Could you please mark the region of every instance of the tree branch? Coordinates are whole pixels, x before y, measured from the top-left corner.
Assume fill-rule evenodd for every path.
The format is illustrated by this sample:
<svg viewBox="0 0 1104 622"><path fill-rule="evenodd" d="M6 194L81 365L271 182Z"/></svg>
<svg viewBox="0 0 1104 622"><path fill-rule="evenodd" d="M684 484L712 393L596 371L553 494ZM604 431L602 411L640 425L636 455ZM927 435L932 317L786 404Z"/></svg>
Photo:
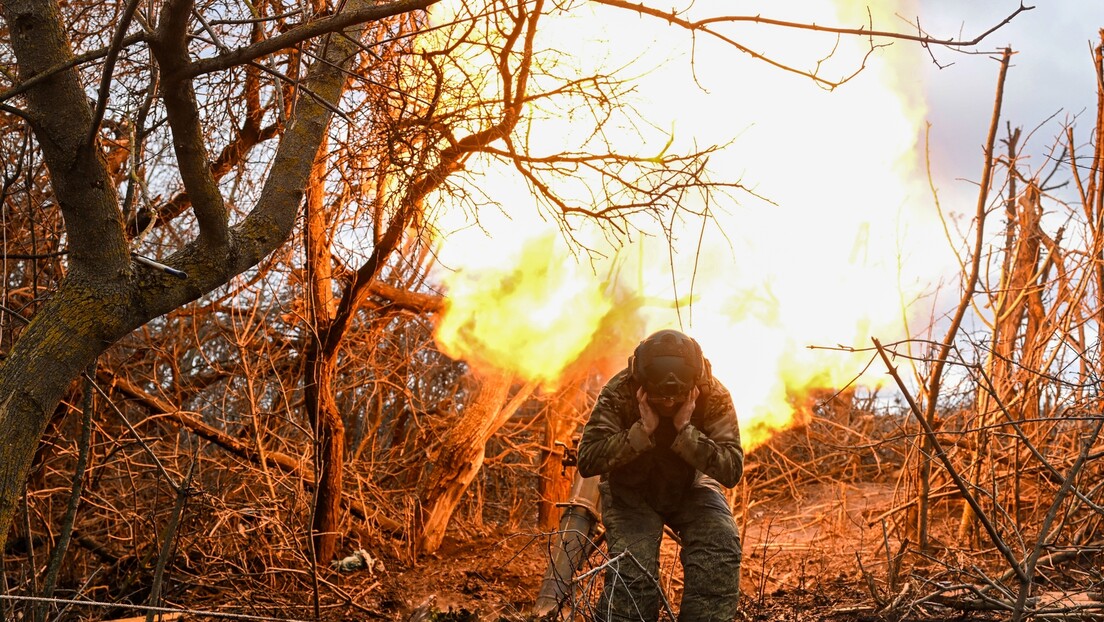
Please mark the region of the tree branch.
<svg viewBox="0 0 1104 622"><path fill-rule="evenodd" d="M720 16L697 20L686 19L674 10L667 11L624 0L594 0L596 3L627 10L657 18L695 33L700 32L713 37L756 59L779 69L806 77L828 88L838 87L856 74L851 75L841 80L828 80L812 72L799 69L774 60L768 56L751 49L713 28L716 24L746 22L786 28L853 36L910 41L920 43L926 46L933 45L952 47L968 47L978 44L988 36L1010 22L1021 13L1035 8L1023 4L997 24L971 40L941 39L921 34L909 34L891 31L883 31L870 28L841 28L766 18L759 15L751 16Z"/></svg>
<svg viewBox="0 0 1104 622"><path fill-rule="evenodd" d="M225 248L228 243L228 211L209 164L194 88L186 70L189 65L187 46L188 22L193 6L191 0L173 0L164 5L155 39L150 43L163 73L163 97L167 118L173 134L173 144L182 180L192 205L200 231L199 235L200 243L211 248Z"/></svg>
<svg viewBox="0 0 1104 622"><path fill-rule="evenodd" d="M73 68L73 56L59 10L49 2L26 0L8 0L2 4L3 17L10 29L9 40L16 57L21 76L50 75L25 88L26 110L50 174L52 186L65 221L66 235L69 245L71 271L95 279L112 279L128 270L130 258L119 212L117 192L98 147L86 141L92 122L92 111L77 72Z"/></svg>
<svg viewBox="0 0 1104 622"><path fill-rule="evenodd" d="M351 8L352 3L348 3L345 10L329 17L301 25L275 37L210 58L196 61L189 66L188 71L190 77L227 69L297 45L310 39L344 30L359 25L418 10L424 10L441 0L398 0L387 4L363 6L356 8Z"/></svg>
<svg viewBox="0 0 1104 622"><path fill-rule="evenodd" d="M992 542L1007 561L1018 579L1021 586L1028 585L1029 578L1009 547L971 493L968 485L954 467L938 440L935 432L896 371L882 345L876 338L871 338L889 373L897 383L909 406L909 410L919 422L934 454L943 464L947 472L988 533Z"/></svg>

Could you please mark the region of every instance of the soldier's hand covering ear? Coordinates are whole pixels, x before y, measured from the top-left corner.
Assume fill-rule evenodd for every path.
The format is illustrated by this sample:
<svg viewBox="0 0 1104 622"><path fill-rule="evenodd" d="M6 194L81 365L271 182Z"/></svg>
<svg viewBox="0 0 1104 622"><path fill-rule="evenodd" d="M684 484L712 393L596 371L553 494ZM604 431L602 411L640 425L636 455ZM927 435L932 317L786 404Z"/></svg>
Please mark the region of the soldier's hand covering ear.
<svg viewBox="0 0 1104 622"><path fill-rule="evenodd" d="M689 424L691 417L696 405L696 400L700 394L699 388L695 385L691 390L687 399L682 405L676 414L673 421L676 431L680 432Z"/></svg>
<svg viewBox="0 0 1104 622"><path fill-rule="evenodd" d="M659 417L652 408L647 399L647 393L642 387L637 390L636 395L641 416L641 420L644 426L646 433L651 436L659 425Z"/></svg>

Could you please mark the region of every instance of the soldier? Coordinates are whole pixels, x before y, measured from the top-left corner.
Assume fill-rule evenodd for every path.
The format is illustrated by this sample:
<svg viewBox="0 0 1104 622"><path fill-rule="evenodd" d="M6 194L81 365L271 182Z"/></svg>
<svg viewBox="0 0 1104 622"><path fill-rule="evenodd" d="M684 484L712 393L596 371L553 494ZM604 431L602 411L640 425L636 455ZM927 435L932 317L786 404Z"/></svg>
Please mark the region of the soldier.
<svg viewBox="0 0 1104 622"><path fill-rule="evenodd" d="M726 388L711 376L709 363L695 340L677 331L664 329L644 339L635 350L626 368L610 379L601 392L583 432L578 452L578 470L584 478L600 474L601 515L606 532L609 559L627 553L607 569L598 614L603 620L657 620L659 615L658 554L665 524L680 537L684 588L679 621L732 621L736 615L741 549L737 527L721 486L731 488L739 482L743 471L743 454L734 405Z"/></svg>

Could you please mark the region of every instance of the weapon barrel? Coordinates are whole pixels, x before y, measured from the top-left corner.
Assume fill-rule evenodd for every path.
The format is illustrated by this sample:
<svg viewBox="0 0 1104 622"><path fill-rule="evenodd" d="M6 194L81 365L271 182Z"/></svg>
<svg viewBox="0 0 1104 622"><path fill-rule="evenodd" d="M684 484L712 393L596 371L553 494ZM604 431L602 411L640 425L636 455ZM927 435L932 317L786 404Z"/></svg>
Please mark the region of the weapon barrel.
<svg viewBox="0 0 1104 622"><path fill-rule="evenodd" d="M597 477L583 478L576 475L570 500L563 504L564 508L558 531L554 537L551 561L542 583L541 590L535 602L534 615L543 618L558 610L571 592L571 581L594 548L593 538L597 531L599 518L598 503L599 494Z"/></svg>

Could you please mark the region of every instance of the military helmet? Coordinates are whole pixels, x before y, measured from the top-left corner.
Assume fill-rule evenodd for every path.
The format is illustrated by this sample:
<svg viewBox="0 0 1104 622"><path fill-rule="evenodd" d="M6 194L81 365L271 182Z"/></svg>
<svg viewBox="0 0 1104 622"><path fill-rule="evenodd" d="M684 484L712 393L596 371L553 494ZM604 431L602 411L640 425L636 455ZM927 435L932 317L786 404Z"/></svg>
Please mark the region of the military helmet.
<svg viewBox="0 0 1104 622"><path fill-rule="evenodd" d="M694 386L700 383L706 371L707 365L698 342L679 331L667 329L656 332L640 342L629 361L629 369L633 378L650 396L680 399L686 397Z"/></svg>

